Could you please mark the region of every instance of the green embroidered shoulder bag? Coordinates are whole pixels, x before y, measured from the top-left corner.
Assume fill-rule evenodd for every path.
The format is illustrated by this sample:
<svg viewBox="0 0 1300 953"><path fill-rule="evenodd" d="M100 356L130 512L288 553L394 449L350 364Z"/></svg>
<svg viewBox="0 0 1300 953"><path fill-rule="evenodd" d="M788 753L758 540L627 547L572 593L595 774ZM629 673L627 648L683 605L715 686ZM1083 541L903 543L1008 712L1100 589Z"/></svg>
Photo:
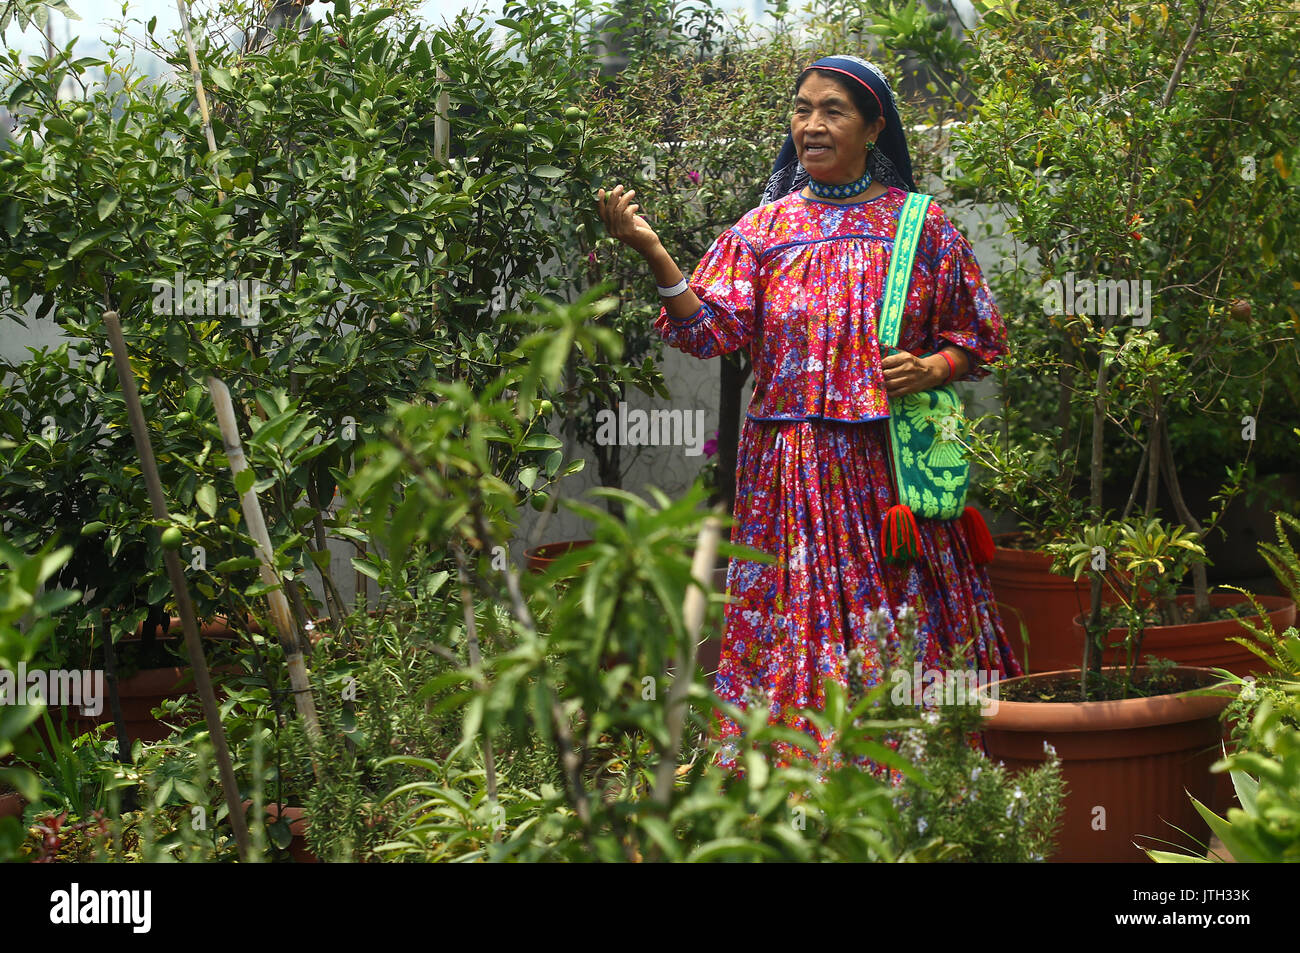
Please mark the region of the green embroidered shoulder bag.
<svg viewBox="0 0 1300 953"><path fill-rule="evenodd" d="M965 447L968 424L961 399L952 383L890 399L889 436L892 474L897 502L885 515L882 555L886 562L901 563L919 556L920 540L915 517L944 520L961 519L976 562L988 562L992 557L993 542L979 512L965 505L971 471ZM917 248L932 196L909 193L900 214L881 304L877 335L883 354L900 353L897 347Z"/></svg>

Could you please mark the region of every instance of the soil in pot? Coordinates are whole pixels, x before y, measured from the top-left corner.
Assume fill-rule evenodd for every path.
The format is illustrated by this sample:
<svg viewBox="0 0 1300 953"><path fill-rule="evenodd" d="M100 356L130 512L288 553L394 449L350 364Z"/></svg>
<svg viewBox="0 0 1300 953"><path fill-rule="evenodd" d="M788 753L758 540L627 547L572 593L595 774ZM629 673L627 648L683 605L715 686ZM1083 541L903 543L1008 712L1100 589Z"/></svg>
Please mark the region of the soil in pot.
<svg viewBox="0 0 1300 953"><path fill-rule="evenodd" d="M573 550L591 545L595 541L591 539L581 539L548 543L526 550L524 554L526 565L529 571L539 573L545 572L560 558L566 555Z"/></svg>
<svg viewBox="0 0 1300 953"><path fill-rule="evenodd" d="M1046 744L1059 754L1066 793L1057 853L1050 859L1067 862L1143 862L1148 858L1138 846L1168 848L1170 843L1189 849L1208 840L1209 830L1187 795L1209 804L1217 781L1209 768L1219 756L1220 714L1231 697L1187 692L1105 701L1023 701L1011 700L1026 693L1078 698L1077 671L1023 676L997 683L997 703L987 712L983 737L988 755L1015 771L1039 765L1047 759ZM1169 672L1178 685L1211 686L1219 679L1209 670L1180 667ZM1139 668L1139 679L1150 671Z"/></svg>

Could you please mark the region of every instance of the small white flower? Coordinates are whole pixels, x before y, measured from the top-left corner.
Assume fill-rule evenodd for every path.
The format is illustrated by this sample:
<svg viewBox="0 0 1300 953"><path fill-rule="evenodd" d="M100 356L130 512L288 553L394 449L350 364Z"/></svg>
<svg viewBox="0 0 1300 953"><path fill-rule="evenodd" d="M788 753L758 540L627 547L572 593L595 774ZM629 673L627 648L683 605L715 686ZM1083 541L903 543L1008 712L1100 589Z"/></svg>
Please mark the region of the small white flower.
<svg viewBox="0 0 1300 953"><path fill-rule="evenodd" d="M1021 788L1017 785L1014 789L1012 795L1014 800L1018 800L1023 798L1024 794Z"/></svg>
<svg viewBox="0 0 1300 953"><path fill-rule="evenodd" d="M1044 740L1043 745L1043 750L1048 757L1053 759L1057 758L1057 751L1050 743Z"/></svg>
<svg viewBox="0 0 1300 953"><path fill-rule="evenodd" d="M928 824L925 818L918 818L917 825L918 833L924 834L928 827Z"/></svg>
<svg viewBox="0 0 1300 953"><path fill-rule="evenodd" d="M982 766L977 766L972 769L971 775L971 779L972 783L977 781L982 772Z"/></svg>
<svg viewBox="0 0 1300 953"><path fill-rule="evenodd" d="M930 725L938 725L940 718L938 712L931 710L923 713L921 717L924 722Z"/></svg>

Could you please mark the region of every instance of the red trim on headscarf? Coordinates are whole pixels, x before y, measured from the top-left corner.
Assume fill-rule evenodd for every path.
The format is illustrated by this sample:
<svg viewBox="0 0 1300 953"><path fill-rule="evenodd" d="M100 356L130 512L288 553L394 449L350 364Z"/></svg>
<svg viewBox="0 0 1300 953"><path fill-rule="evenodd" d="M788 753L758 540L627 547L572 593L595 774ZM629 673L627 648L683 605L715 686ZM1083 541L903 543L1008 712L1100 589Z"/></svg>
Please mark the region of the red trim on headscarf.
<svg viewBox="0 0 1300 953"><path fill-rule="evenodd" d="M876 100L880 108L882 117L885 115L883 105L875 91L871 86L852 72L837 67L812 64L807 69L832 70L851 77L866 87Z"/></svg>

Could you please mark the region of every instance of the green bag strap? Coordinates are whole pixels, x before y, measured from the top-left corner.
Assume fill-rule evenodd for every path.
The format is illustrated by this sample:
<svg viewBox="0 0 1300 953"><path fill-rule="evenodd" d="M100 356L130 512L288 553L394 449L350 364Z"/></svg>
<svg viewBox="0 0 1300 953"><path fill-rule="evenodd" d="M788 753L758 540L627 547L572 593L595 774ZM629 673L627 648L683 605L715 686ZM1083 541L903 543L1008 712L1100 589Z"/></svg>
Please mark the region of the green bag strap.
<svg viewBox="0 0 1300 953"><path fill-rule="evenodd" d="M894 349L897 344L911 280L915 254L932 197L914 192L908 194L900 214L884 290L878 324L878 339L882 349Z"/></svg>

